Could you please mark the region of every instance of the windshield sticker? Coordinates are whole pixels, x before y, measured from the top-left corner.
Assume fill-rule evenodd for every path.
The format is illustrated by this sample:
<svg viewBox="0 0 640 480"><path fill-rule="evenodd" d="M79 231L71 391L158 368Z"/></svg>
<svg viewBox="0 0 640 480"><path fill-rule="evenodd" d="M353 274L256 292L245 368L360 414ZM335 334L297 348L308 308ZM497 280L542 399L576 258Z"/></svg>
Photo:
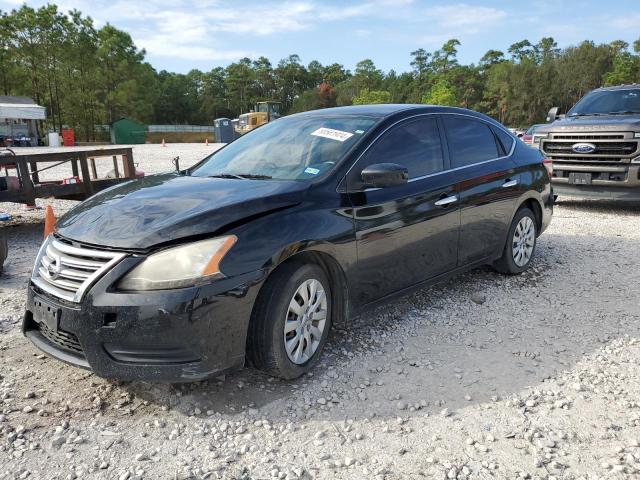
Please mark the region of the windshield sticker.
<svg viewBox="0 0 640 480"><path fill-rule="evenodd" d="M343 142L353 136L353 134L345 131L337 130L323 127L318 129L311 133L311 135L327 138Z"/></svg>
<svg viewBox="0 0 640 480"><path fill-rule="evenodd" d="M315 175L317 175L320 171L319 169L311 167L307 167L304 171L304 173Z"/></svg>
<svg viewBox="0 0 640 480"><path fill-rule="evenodd" d="M356 130L355 133L358 134L363 134L364 132L364 130Z"/></svg>

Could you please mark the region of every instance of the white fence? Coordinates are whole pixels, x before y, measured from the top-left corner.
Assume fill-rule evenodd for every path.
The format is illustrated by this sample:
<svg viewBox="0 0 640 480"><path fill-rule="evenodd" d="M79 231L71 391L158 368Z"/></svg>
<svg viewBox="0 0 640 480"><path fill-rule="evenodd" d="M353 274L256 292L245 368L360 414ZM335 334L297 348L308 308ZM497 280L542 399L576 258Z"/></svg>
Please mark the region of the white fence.
<svg viewBox="0 0 640 480"><path fill-rule="evenodd" d="M214 132L214 126L204 125L148 125L147 129L149 133L164 132Z"/></svg>

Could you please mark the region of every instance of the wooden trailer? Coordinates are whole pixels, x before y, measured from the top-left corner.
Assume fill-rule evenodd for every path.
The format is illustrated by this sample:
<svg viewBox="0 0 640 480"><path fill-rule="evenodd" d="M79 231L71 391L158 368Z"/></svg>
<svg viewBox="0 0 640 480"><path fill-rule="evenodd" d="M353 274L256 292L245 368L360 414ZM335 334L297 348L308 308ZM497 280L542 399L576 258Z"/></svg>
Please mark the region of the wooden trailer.
<svg viewBox="0 0 640 480"><path fill-rule="evenodd" d="M35 198L50 198L74 200L84 200L99 191L116 184L136 178L136 171L131 148L110 148L91 150L75 150L63 152L15 155L13 151L7 150L0 151L0 203L5 202L22 203L26 205L35 205ZM43 172L62 165L66 165L64 178L42 180ZM8 252L7 240L0 227L0 273ZM108 161L111 168L109 178L99 178L96 161Z"/></svg>
<svg viewBox="0 0 640 480"><path fill-rule="evenodd" d="M109 149L83 150L74 150L65 152L43 153L9 156L0 156L0 171L4 170L6 177L17 177L18 188L12 189L0 190L0 202L8 202L23 203L27 205L35 205L35 198L50 198L76 200L84 200L99 191L115 184L136 178L136 171L133 159L132 148L111 148ZM67 177L58 179L41 180L41 174L49 169L66 164L70 166ZM96 161L106 161L111 161L113 178L98 178Z"/></svg>

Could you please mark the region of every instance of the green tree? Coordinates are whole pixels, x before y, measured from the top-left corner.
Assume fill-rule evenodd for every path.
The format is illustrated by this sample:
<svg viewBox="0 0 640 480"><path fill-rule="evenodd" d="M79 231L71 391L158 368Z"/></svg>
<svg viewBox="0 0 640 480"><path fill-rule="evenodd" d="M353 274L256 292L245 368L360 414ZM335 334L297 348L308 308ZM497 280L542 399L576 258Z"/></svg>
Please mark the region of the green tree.
<svg viewBox="0 0 640 480"><path fill-rule="evenodd" d="M494 65L504 61L504 54L502 51L491 49L486 52L480 59L480 65L484 67Z"/></svg>
<svg viewBox="0 0 640 480"><path fill-rule="evenodd" d="M336 63L332 63L334 64L329 65L324 68L324 73L323 80L331 85L337 85L347 80L351 75L349 71L345 69L343 65Z"/></svg>
<svg viewBox="0 0 640 480"><path fill-rule="evenodd" d="M251 89L254 79L255 72L252 68L252 64L250 59L245 57L239 61L233 63L226 67L225 72L226 76L225 78L226 90L230 98L230 106L235 115L239 115L248 112L253 106Z"/></svg>
<svg viewBox="0 0 640 480"><path fill-rule="evenodd" d="M428 93L423 96L422 103L433 105L456 106L457 102L453 89L445 78L440 78L433 86Z"/></svg>
<svg viewBox="0 0 640 480"><path fill-rule="evenodd" d="M128 33L119 30L108 24L98 31L99 45L97 51L97 59L102 88L100 97L106 109L106 122L111 123L123 116L131 116L141 121L148 120L152 107L153 102L146 107L144 112L137 112L133 105L134 101L139 106L144 105L143 99L147 98L154 85L144 84L136 79L137 74L148 77L142 63L145 54L144 50L138 50Z"/></svg>
<svg viewBox="0 0 640 480"><path fill-rule="evenodd" d="M511 55L513 60L521 62L527 60L535 60L536 53L534 47L527 39L520 41L513 44L509 47L508 51Z"/></svg>
<svg viewBox="0 0 640 480"><path fill-rule="evenodd" d="M386 91L376 90L371 91L365 88L361 90L359 95L353 98L353 105L381 104L391 103L392 98L390 92Z"/></svg>
<svg viewBox="0 0 640 480"><path fill-rule="evenodd" d="M458 64L457 55L457 47L461 45L458 39L450 39L438 50L433 53L432 59L430 64L432 70L436 73L441 73L446 72Z"/></svg>
<svg viewBox="0 0 640 480"><path fill-rule="evenodd" d="M357 63L354 76L354 84L359 93L362 90L374 90L380 87L383 77L383 73L381 70L377 69L373 61L368 58Z"/></svg>

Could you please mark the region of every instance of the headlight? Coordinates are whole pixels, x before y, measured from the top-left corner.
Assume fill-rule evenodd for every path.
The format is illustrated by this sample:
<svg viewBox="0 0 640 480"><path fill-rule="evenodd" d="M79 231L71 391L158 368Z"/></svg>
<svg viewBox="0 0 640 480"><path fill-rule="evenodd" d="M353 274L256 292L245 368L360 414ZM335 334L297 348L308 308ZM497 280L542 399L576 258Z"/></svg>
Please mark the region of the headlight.
<svg viewBox="0 0 640 480"><path fill-rule="evenodd" d="M192 286L207 280L224 277L219 267L220 262L237 240L237 236L231 235L192 243L167 249L151 255L133 269L121 279L118 285L118 290L155 290L176 288Z"/></svg>
<svg viewBox="0 0 640 480"><path fill-rule="evenodd" d="M640 138L640 132L636 133L634 135L635 138Z"/></svg>

